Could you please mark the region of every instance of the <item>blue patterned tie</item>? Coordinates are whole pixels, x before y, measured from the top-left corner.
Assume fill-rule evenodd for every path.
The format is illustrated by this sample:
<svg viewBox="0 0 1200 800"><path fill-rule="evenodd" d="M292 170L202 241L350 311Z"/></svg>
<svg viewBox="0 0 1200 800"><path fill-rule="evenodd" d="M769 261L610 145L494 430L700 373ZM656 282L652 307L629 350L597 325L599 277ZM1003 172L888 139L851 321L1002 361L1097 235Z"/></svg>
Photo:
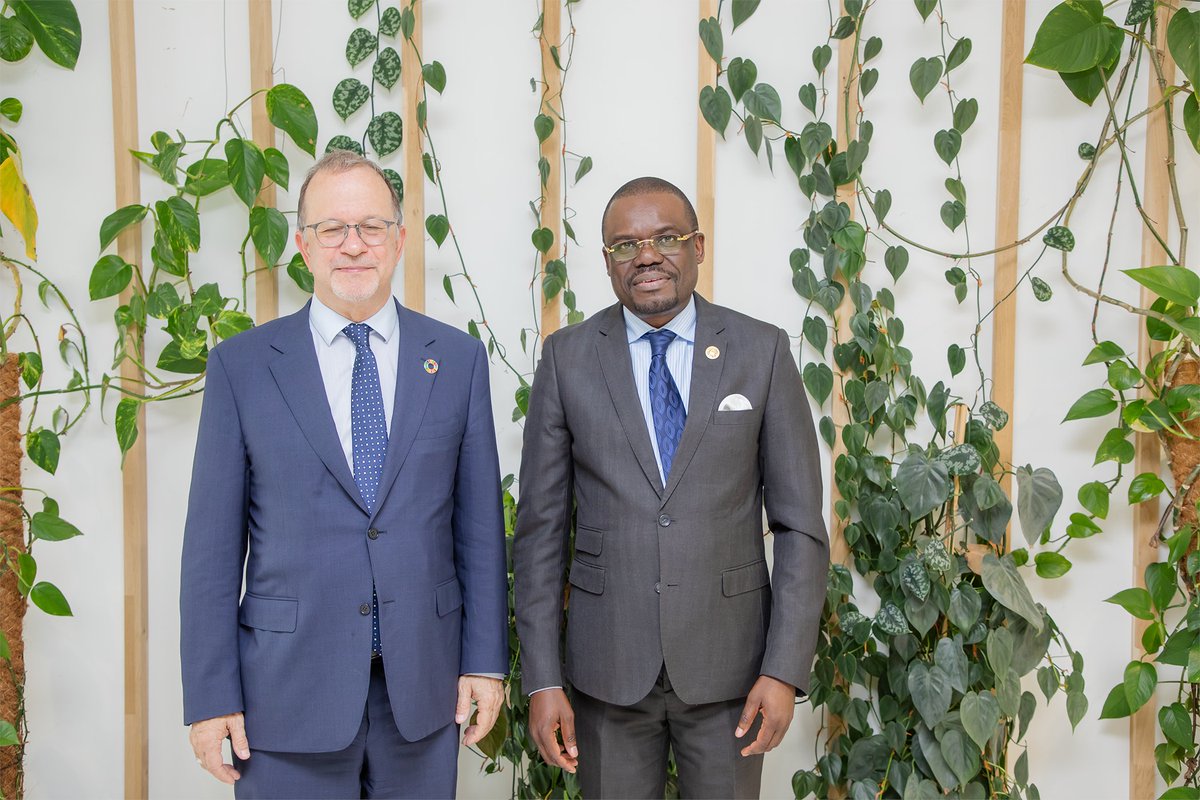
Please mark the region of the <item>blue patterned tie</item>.
<svg viewBox="0 0 1200 800"><path fill-rule="evenodd" d="M686 412L677 386L666 363L665 354L676 334L668 329L648 332L642 337L650 341L652 352L649 373L649 391L652 413L664 480L669 478L672 463L686 420Z"/></svg>
<svg viewBox="0 0 1200 800"><path fill-rule="evenodd" d="M353 368L351 394L351 419L353 462L353 476L368 510L373 511L387 447L388 435L377 363L369 342L372 329L364 323L354 323L344 327L343 332L356 346L356 355ZM377 594L372 586L372 654L378 656L381 652Z"/></svg>

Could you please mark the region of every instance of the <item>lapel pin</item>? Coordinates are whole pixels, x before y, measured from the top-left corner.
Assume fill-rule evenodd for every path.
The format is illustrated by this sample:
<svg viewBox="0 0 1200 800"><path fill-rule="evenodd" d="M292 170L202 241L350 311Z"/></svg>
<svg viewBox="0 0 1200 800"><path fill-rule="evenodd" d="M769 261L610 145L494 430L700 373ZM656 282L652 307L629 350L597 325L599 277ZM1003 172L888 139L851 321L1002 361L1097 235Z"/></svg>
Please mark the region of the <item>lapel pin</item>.
<svg viewBox="0 0 1200 800"><path fill-rule="evenodd" d="M438 373L439 365L436 360L430 358L423 361L423 367L426 373L432 375Z"/></svg>
<svg viewBox="0 0 1200 800"><path fill-rule="evenodd" d="M710 360L716 360L720 355L720 351L718 347L714 346L709 346L705 352L706 357Z"/></svg>

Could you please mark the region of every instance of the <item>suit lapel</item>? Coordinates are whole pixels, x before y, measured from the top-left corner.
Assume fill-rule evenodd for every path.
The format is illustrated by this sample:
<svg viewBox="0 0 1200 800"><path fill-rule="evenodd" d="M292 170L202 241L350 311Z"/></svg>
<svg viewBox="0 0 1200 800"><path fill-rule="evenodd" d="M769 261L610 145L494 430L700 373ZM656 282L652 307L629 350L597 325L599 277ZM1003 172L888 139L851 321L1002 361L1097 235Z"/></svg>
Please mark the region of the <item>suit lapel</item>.
<svg viewBox="0 0 1200 800"><path fill-rule="evenodd" d="M663 503L669 500L693 457L708 426L714 405L724 363L729 356L727 343L723 334L725 326L719 309L695 295L697 315L695 341L693 349L691 383L689 394L687 419L674 458L663 497ZM719 356L714 359L707 358L706 351L711 345L719 349Z"/></svg>
<svg viewBox="0 0 1200 800"><path fill-rule="evenodd" d="M376 498L376 510L381 508L388 492L395 482L411 448L423 418L438 373L428 373L423 365L427 359L439 360L435 351L429 348L435 343L435 334L427 327L419 314L403 307L397 301L399 348L394 403L386 456Z"/></svg>
<svg viewBox="0 0 1200 800"><path fill-rule="evenodd" d="M334 424L318 362L309 325L309 306L307 303L300 311L281 319L271 346L280 354L268 365L283 397L309 444L354 502L367 511L360 492L354 481Z"/></svg>
<svg viewBox="0 0 1200 800"><path fill-rule="evenodd" d="M599 328L597 351L604 378L619 419L638 462L655 492L661 495L663 488L641 405L634 382L631 358L620 304L616 304L603 312L605 318Z"/></svg>

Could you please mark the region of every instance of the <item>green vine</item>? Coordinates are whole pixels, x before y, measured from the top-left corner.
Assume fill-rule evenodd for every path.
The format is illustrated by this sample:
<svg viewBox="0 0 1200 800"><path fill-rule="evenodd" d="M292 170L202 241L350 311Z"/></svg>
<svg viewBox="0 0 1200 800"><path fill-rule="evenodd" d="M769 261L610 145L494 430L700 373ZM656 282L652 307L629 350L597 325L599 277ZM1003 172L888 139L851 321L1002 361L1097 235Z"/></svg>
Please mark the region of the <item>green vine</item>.
<svg viewBox="0 0 1200 800"><path fill-rule="evenodd" d="M22 451L41 470L54 476L60 463L62 440L90 408L91 382L87 340L73 307L59 286L36 266L38 219L34 198L23 173L21 148L7 126L20 124L24 110L21 100L7 96L0 101L0 114L6 127L0 128L0 210L24 243L24 260L0 249L0 262L7 270L13 285L13 310L0 320L0 361L17 372L14 394L0 398L0 407L7 415L19 413L18 404L26 408L25 432L4 443L6 464L20 464ZM17 596L5 597L5 618L20 620L27 601L51 616L71 616L69 600L53 582L38 579L38 565L34 555L35 542L63 541L81 535L81 531L60 515L58 503L45 491L29 485L0 486L0 501L11 511L0 534L0 576ZM19 63L36 48L51 62L71 71L76 67L83 35L73 2L37 3L11 1L0 6L0 61ZM10 634L20 635L20 627L0 630L0 658L8 675L4 694L12 693L12 706L6 701L0 721L0 797L9 792L21 797L24 790L24 750L29 732L25 701L25 671L14 662L14 651L23 652L22 640L9 641ZM60 388L49 388L42 339L25 305L25 280L36 281L36 296L45 310L63 310L68 319L57 326L58 355L70 376ZM46 421L40 402L43 397L67 395L79 401L75 408L57 405ZM26 499L30 493L41 496L40 511ZM27 338L31 349L19 349Z"/></svg>
<svg viewBox="0 0 1200 800"><path fill-rule="evenodd" d="M962 228L963 253L945 253L897 235L882 222L893 200L887 190L870 191L866 176L874 125L860 109L879 78L871 62L885 46L882 37L862 35L872 2L848 0L842 17L831 11L827 39L811 53L817 79L800 88L799 102L812 118L797 131L785 127L778 91L759 80L753 60L733 57L724 68L724 38L718 17L701 22L700 38L719 67L718 85L702 89L698 102L706 119L720 133L736 115L748 147L772 164L779 141L800 190L813 205L803 229L804 241L789 257L795 291L807 302L800 338L817 356L801 372L813 401L842 403L848 422L839 427L826 415L818 427L828 446L843 445L833 470L840 497L833 508L860 581L840 563L831 568L825 619L809 700L825 717L825 751L814 769L797 771L792 781L796 796L925 797L948 791L981 797L1037 796L1024 751L1008 766L1008 750L1023 741L1037 704L1033 693L1021 690L1020 678L1038 667L1042 690L1066 688L1070 721L1076 725L1086 711L1081 655L1073 650L1052 618L1034 602L1020 570L1032 560L1042 577L1058 577L1071 566L1058 552L1012 549L1006 534L1015 506L1000 479L1015 477L1019 517L1030 546L1043 544L1063 497L1053 472L1001 463L993 435L1008 423L1008 413L986 397L988 381L977 352L982 322L994 310L979 294L981 282L971 263L966 189L958 152L977 104L956 94L947 74L969 58L970 40L954 38L937 2L916 0L922 19L938 9L940 53L913 63L909 82L921 102L942 82L952 122L933 137L934 150L952 171L939 217L950 232ZM958 398L942 379L931 387L913 370L913 354L902 344L904 328L892 290L868 286L866 279L899 281L909 265L908 243L952 260L945 276L961 304L976 284L976 322L970 333L979 379L971 402ZM849 76L839 89L848 142L841 151L827 119L832 42L853 48ZM953 343L946 354L951 379L965 368L967 350ZM848 191L860 213L870 209L875 223L854 221L851 206L837 199ZM733 29L746 21L756 4L733 4ZM868 254L868 242L883 249L883 273ZM960 431L947 417L953 408L964 421Z"/></svg>
<svg viewBox="0 0 1200 800"><path fill-rule="evenodd" d="M1131 478L1123 499L1131 506L1170 499L1149 544L1166 546L1166 554L1147 567L1138 586L1121 590L1107 600L1146 622L1141 640L1144 656L1129 661L1121 682L1108 693L1100 718L1128 717L1153 700L1160 682L1176 685L1174 700L1158 708L1157 719L1162 741L1153 751L1160 776L1169 787L1162 799L1200 798L1200 757L1196 746L1200 724L1200 555L1197 546L1195 481L1200 470L1193 447L1199 433L1195 418L1200 411L1200 393L1195 342L1200 340L1200 276L1186 266L1189 229L1178 178L1178 131L1172 122L1175 103L1182 97L1183 132L1192 151L1200 154L1200 109L1195 88L1200 81L1200 14L1185 7L1145 0L1134 0L1121 26L1105 15L1099 2L1063 3L1053 8L1040 25L1026 61L1059 74L1070 93L1089 106L1103 99L1099 144L1081 143L1077 153L1094 169L1109 148L1117 148L1112 208L1104 233L1105 249L1100 265L1085 278L1076 278L1071 269L1075 237L1070 227L1083 192L1081 187L1065 208L1060 237L1049 245L1061 251L1061 269L1066 283L1095 301L1089 334L1094 345L1083 365L1104 364L1103 380L1073 403L1066 420L1117 417L1097 447L1096 464L1112 464L1112 477L1083 485L1077 499L1086 512L1073 514L1064 539L1098 535L1127 465L1135 460L1134 432L1155 437L1168 457L1168 474L1152 468ZM1153 220L1145 208L1126 137L1130 126L1158 109L1166 118L1166 189L1176 231L1172 237L1165 220ZM1138 232L1155 240L1168 262L1120 270L1155 298L1148 308L1123 302L1107 294L1119 213L1126 198L1125 188L1142 224ZM1100 304L1113 305L1142 318L1146 334L1157 346L1147 362L1137 358L1138 343L1104 338L1099 328ZM1139 110L1134 94L1145 69L1162 99ZM1167 79L1162 63L1170 55L1185 80L1176 84ZM1090 49L1063 45L1079 35L1095 43Z"/></svg>
<svg viewBox="0 0 1200 800"><path fill-rule="evenodd" d="M259 196L267 180L286 190L291 174L286 156L273 146L261 149L243 132L235 114L255 97L264 93L269 120L308 154L314 154L317 125L310 101L299 89L286 83L258 91L241 101L216 123L211 139L190 140L180 132L177 139L160 130L151 136L152 151L130 153L162 179L169 196L152 204L133 204L116 210L101 223L99 238L101 252L108 248L120 233L149 219L153 230L149 269L127 262L118 254L101 255L89 277L90 298L96 302L130 290L129 299L115 310L114 371L128 360L144 377L140 380L120 380L105 374L101 387L102 393L112 388L125 395L117 404L113 423L122 454L136 442L138 409L141 404L189 396L200 392L209 347L254 325L247 308L247 284L256 271L247 263L251 245L271 270L277 266L287 244L289 225L283 212L260 204ZM240 298L225 295L217 282L200 284L189 259L201 246L201 206L205 197L229 190L248 208L247 229L238 252L242 268ZM146 332L153 323L170 337L153 360L146 346ZM201 156L184 168L179 161L199 149ZM225 159L212 156L220 145Z"/></svg>

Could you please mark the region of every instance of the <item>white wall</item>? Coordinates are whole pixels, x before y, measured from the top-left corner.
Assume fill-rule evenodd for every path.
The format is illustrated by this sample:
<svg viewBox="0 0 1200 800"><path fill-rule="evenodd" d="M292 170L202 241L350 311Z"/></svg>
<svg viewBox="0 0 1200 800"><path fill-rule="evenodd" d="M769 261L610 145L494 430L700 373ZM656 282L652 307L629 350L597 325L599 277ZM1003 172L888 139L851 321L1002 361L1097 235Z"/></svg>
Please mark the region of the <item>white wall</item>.
<svg viewBox="0 0 1200 800"><path fill-rule="evenodd" d="M118 797L123 791L122 537L121 481L110 406L93 411L64 444L63 465L54 479L29 466L27 480L59 497L63 514L87 532L81 540L38 546L42 575L63 587L76 613L70 619L27 618L30 798ZM427 0L424 54L447 67L447 93L430 97L429 120L441 160L451 219L490 320L516 363L525 365L517 332L533 320L529 286L534 266L529 201L538 195L537 144L531 125L539 105L528 79L540 75L534 3ZM630 177L656 173L695 193L696 15L693 3L589 0L573 8L579 36L566 90L568 148L594 158L594 171L567 193L579 246L570 246L568 263L581 308L590 314L612 302L599 253L599 215L611 191ZM5 70L3 92L25 102L25 117L15 130L43 222L39 264L67 289L89 334L95 372L109 366L113 301L87 302L87 278L97 254L98 224L114 207L107 3L81 0L84 49L74 74L51 66L39 54ZM1069 549L1076 568L1065 578L1033 587L1086 658L1091 713L1071 736L1060 697L1034 718L1031 770L1045 797L1125 797L1127 782L1127 722L1096 720L1100 705L1129 657L1128 617L1101 600L1130 583L1130 517L1116 502L1104 535ZM219 798L230 793L195 767L180 719L177 597L179 552L199 401L194 399L151 406L145 432L150 448L150 741L152 797ZM249 92L246 0L136 3L140 136L178 128L194 139L209 135L217 117ZM733 122L718 149L716 230L708 233L717 301L799 332L804 304L791 290L787 260L808 210L779 151L774 176L749 153ZM1069 404L1097 378L1081 368L1092 304L1068 287L1049 256L1035 270L1056 289L1050 304L1035 303L1026 285L1019 290L1014 462L1054 468L1067 494L1063 514L1073 511L1076 488L1101 474L1090 466L1102 423L1058 426ZM959 243L936 218L949 172L932 151L932 133L949 122L941 89L921 108L907 85L908 64L939 50L935 22L921 23L910 3L877 3L872 24L885 43L867 112L876 124L869 181L893 190L892 222L921 241ZM1100 109L1083 109L1051 74L1026 68L1021 231L1042 220L1068 195L1083 165L1073 150L1097 129ZM980 99L980 114L962 150L972 246L984 250L993 241L1000 3L945 2L955 34L971 36L975 53L953 76L956 92ZM276 0L276 80L294 83L308 93L320 118L319 147L338 132L362 133L365 109L343 124L330 109L332 87L352 73L342 51L352 25L341 2ZM750 56L784 99L784 121L797 128L808 119L794 92L813 76L808 53L825 38L826 3L769 3L726 41L726 56ZM948 263L915 253L896 298L921 375L949 379L944 356L948 338L966 345L975 319L971 301L957 308L941 275ZM235 286L245 208L230 195L205 201L204 246L194 265L209 279ZM818 721L803 705L786 742L767 758L764 797L790 797L790 774L815 762ZM430 314L459 325L477 314L461 281L454 306L441 292L441 277L459 269L449 240L440 250L427 239L427 307ZM516 379L493 363L493 392L503 472L517 471L521 429L508 422ZM459 793L464 797L507 797L510 775L477 775L478 758L463 753ZM1075 229L1100 231L1111 195L1101 188L1077 210ZM1137 220L1125 215L1113 265L1134 267L1139 259ZM1099 235L1080 236L1074 264L1095 263L1104 244ZM1115 333L1133 335L1132 323L1106 309L1100 318ZM284 276L280 311L297 308L304 299ZM309 160L288 143L294 191ZM1052 2L1029 3L1027 42ZM143 202L163 196L158 179L143 170ZM952 383L967 398L977 391L968 369ZM42 331L53 331L62 314L36 312ZM1190 159L1180 183L1196 186L1197 161ZM989 299L991 260L976 260ZM1116 276L1110 290L1134 297L1133 285ZM441 211L437 193L426 187L427 213ZM872 286L892 284L873 263ZM399 86L382 102L399 112ZM4 282L0 308L11 303L11 284ZM1023 270L1039 248L1021 249ZM980 358L990 364L990 343L983 337ZM410 236L425 235L420 221L411 220ZM293 208L294 194L283 193L280 208Z"/></svg>

